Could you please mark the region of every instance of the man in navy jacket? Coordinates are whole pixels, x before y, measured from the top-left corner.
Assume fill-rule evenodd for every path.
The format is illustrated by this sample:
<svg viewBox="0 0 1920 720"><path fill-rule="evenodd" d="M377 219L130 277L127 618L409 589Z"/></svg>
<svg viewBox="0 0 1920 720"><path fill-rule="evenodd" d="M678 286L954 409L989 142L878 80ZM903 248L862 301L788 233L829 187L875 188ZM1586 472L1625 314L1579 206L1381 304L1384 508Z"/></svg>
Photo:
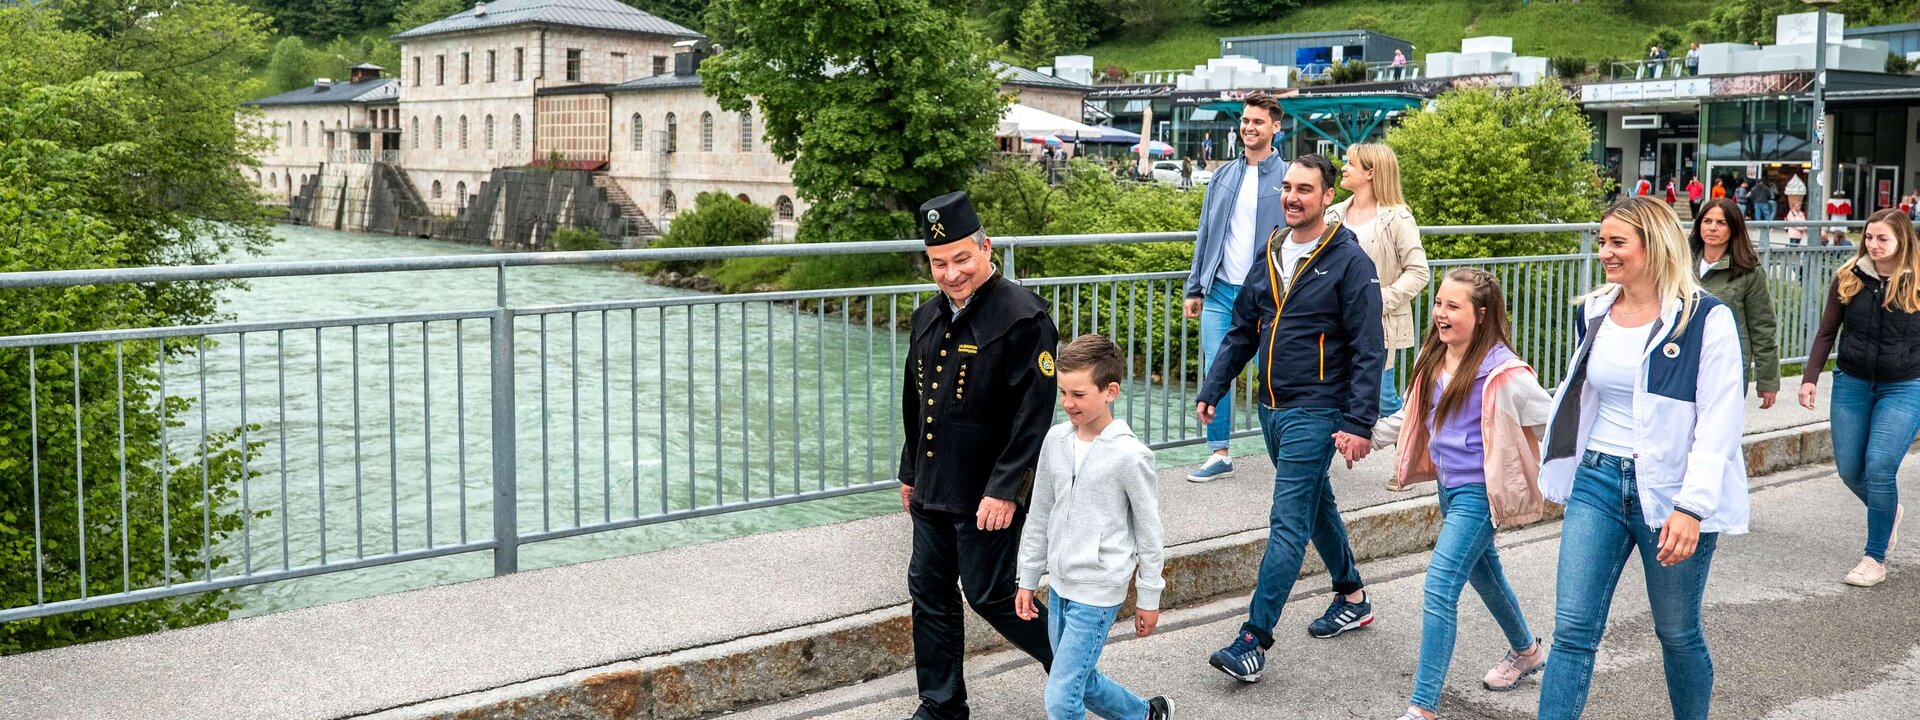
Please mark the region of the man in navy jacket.
<svg viewBox="0 0 1920 720"><path fill-rule="evenodd" d="M1203 423L1212 419L1232 380L1258 354L1259 415L1268 451L1276 468L1270 532L1248 618L1233 643L1212 655L1209 664L1244 682L1257 682L1264 667L1264 650L1273 644L1272 632L1301 567L1306 543L1311 539L1330 572L1336 597L1323 617L1308 625L1311 636L1327 639L1371 624L1373 616L1332 491L1328 469L1336 449L1351 464L1368 454L1372 426L1378 418L1378 392L1385 361L1380 288L1373 264L1350 231L1325 221L1325 210L1333 198L1335 167L1321 155L1306 155L1296 159L1282 180L1281 201L1286 227L1272 232L1236 298L1232 326L1220 347L1200 393L1196 412Z"/></svg>

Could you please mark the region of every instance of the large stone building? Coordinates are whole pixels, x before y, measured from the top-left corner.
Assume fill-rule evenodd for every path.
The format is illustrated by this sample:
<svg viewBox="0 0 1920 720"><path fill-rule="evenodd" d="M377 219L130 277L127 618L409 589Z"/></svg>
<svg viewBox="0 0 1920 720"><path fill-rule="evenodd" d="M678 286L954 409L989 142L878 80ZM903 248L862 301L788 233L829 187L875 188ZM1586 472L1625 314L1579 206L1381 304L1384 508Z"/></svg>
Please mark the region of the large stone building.
<svg viewBox="0 0 1920 720"><path fill-rule="evenodd" d="M381 68L363 65L345 85L319 81L314 86L248 103L263 111L266 134L276 139L254 179L269 196L287 203L294 220L337 228L419 233L504 246L537 247L559 226L590 227L630 243L644 241L703 192L721 191L773 209L778 237L790 237L804 207L795 194L789 166L771 154L752 112L727 112L703 92L696 70L709 51L701 34L613 0L497 0L395 35L403 60L397 78L381 78ZM1004 65L1005 90L1023 103L1079 121L1089 85Z"/></svg>

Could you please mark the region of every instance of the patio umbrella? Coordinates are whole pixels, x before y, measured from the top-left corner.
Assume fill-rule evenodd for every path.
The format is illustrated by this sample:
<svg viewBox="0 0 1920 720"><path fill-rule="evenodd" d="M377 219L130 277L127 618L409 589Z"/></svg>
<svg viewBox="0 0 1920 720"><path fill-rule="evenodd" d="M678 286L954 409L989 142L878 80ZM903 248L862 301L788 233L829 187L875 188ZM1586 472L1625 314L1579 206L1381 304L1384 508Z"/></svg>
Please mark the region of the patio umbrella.
<svg viewBox="0 0 1920 720"><path fill-rule="evenodd" d="M1173 148L1169 145L1163 142L1157 141L1149 141L1147 144L1148 149L1147 151L1150 156L1170 156L1173 152ZM1136 143L1127 150L1131 154L1138 154L1141 149L1140 143Z"/></svg>
<svg viewBox="0 0 1920 720"><path fill-rule="evenodd" d="M1052 135L1028 135L1024 137L1024 142L1036 144L1041 144L1047 147L1054 148L1061 147L1063 143L1060 138Z"/></svg>

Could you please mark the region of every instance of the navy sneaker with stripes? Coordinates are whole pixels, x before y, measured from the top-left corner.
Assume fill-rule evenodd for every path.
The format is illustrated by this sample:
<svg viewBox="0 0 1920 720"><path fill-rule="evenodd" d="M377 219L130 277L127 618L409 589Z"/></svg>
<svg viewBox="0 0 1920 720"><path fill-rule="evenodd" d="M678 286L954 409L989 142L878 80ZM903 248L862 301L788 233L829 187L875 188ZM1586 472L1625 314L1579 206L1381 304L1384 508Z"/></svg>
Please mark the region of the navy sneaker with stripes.
<svg viewBox="0 0 1920 720"><path fill-rule="evenodd" d="M1308 630L1312 637L1323 639L1332 638L1349 631L1365 628L1374 621L1373 608L1369 598L1363 590L1361 602L1356 603L1347 601L1344 595L1336 594L1335 598L1324 615L1310 624Z"/></svg>
<svg viewBox="0 0 1920 720"><path fill-rule="evenodd" d="M1249 631L1243 630L1232 644L1212 654L1209 660L1209 664L1237 680L1246 683L1254 683L1259 681L1264 665L1264 653L1257 638Z"/></svg>

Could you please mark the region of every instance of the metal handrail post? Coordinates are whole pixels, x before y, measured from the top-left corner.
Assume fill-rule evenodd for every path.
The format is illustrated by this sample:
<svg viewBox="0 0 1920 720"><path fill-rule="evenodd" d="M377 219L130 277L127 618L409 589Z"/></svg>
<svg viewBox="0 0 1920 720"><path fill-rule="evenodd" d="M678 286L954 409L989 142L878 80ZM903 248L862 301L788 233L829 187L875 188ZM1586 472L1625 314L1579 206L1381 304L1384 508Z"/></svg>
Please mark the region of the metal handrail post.
<svg viewBox="0 0 1920 720"><path fill-rule="evenodd" d="M1593 276L1592 269L1594 246L1594 230L1584 229L1580 231L1580 240L1579 253L1582 257L1580 284L1590 283Z"/></svg>
<svg viewBox="0 0 1920 720"><path fill-rule="evenodd" d="M496 576L514 573L518 570L517 487L517 422L515 398L514 312L506 306L505 265L498 269L497 294L500 303L490 324L491 374L490 382L493 498L494 572Z"/></svg>

